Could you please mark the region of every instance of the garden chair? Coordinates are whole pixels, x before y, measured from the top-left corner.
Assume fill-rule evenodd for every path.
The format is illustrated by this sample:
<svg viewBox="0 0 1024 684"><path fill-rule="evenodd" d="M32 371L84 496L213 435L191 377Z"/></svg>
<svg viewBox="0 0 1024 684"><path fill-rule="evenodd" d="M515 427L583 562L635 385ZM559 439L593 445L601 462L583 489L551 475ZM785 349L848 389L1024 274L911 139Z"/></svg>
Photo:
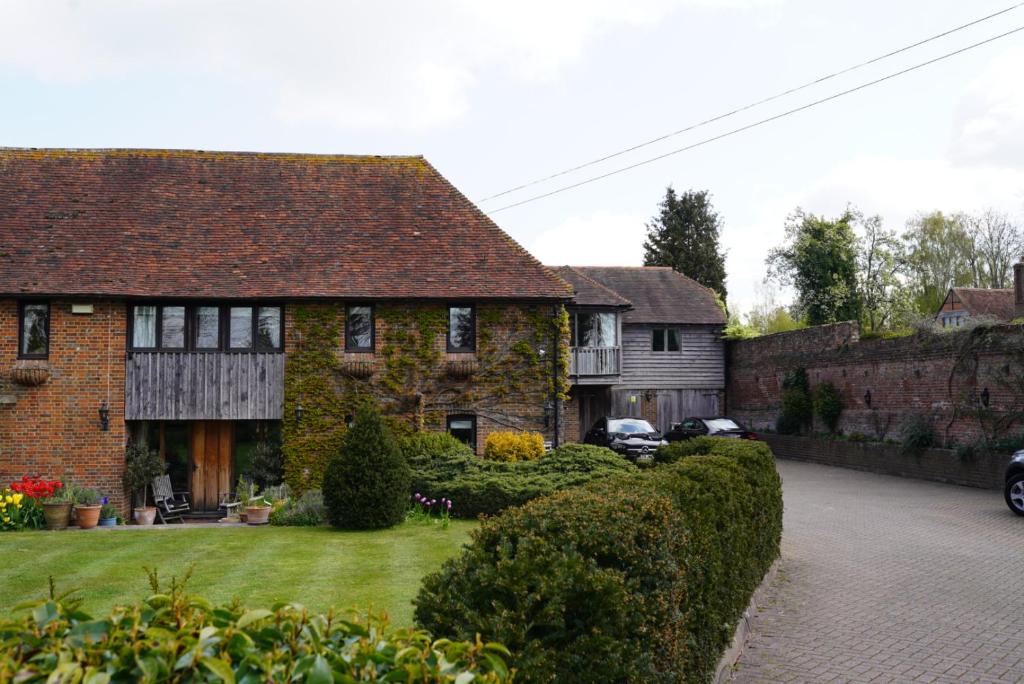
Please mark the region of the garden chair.
<svg viewBox="0 0 1024 684"><path fill-rule="evenodd" d="M183 515L191 510L188 492L173 492L169 474L156 477L152 481L153 497L158 517L162 523L167 524L171 521L184 522Z"/></svg>

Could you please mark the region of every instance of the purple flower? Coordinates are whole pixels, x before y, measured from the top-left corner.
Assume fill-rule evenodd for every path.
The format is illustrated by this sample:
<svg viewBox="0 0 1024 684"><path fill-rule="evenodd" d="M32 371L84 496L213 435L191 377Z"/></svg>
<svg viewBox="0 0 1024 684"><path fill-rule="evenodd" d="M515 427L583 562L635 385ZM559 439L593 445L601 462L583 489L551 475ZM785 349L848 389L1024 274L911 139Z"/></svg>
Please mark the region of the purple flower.
<svg viewBox="0 0 1024 684"><path fill-rule="evenodd" d="M102 505L108 505L109 503L109 497L106 497L106 496L102 498Z"/></svg>
<svg viewBox="0 0 1024 684"><path fill-rule="evenodd" d="M450 501L451 500L447 501L447 508L450 510L452 506L452 502Z"/></svg>
<svg viewBox="0 0 1024 684"><path fill-rule="evenodd" d="M437 499L433 499L429 502L431 506L435 505L437 501L435 500Z"/></svg>

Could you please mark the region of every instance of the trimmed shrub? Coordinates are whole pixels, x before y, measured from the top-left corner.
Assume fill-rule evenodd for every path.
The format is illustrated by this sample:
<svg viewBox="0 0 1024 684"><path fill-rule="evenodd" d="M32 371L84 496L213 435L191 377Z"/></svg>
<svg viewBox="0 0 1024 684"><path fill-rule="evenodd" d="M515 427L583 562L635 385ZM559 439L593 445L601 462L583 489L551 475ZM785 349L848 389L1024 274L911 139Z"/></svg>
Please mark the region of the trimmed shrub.
<svg viewBox="0 0 1024 684"><path fill-rule="evenodd" d="M515 463L515 462L536 460L544 455L544 440L541 434L534 432L495 431L486 436L484 448L484 457L490 460Z"/></svg>
<svg viewBox="0 0 1024 684"><path fill-rule="evenodd" d="M255 446L252 452L249 468L249 475L255 484L262 488L282 484L284 471L284 457L280 446L277 442L266 440L261 440Z"/></svg>
<svg viewBox="0 0 1024 684"><path fill-rule="evenodd" d="M782 522L781 484L768 445L752 441L700 438L681 443L677 463L605 479L531 503L485 522L460 557L447 561L440 571L427 577L415 603L418 624L458 638L478 633L504 642L515 653L514 664L521 669L519 682L692 682L709 680L755 587L778 555Z"/></svg>
<svg viewBox="0 0 1024 684"><path fill-rule="evenodd" d="M910 416L903 427L901 435L901 451L906 454L919 454L923 451L936 445L936 437L931 418L925 415L917 413Z"/></svg>
<svg viewBox="0 0 1024 684"><path fill-rule="evenodd" d="M27 604L21 617L0 619L0 681L122 682L141 681L210 682L319 682L394 681L434 684L469 681L496 684L511 682L504 646L476 641L460 642L432 638L426 631L392 628L384 617L356 616L349 622L334 615L312 615L299 605L278 604L269 609L246 610L238 602L216 607L203 598L184 594L180 584L174 584L165 592L154 586L154 595L142 602L116 608L98 620L80 610L80 600L57 596Z"/></svg>
<svg viewBox="0 0 1024 684"><path fill-rule="evenodd" d="M289 498L274 507L269 516L269 524L277 526L315 526L327 524L327 513L321 490L307 490L299 498Z"/></svg>
<svg viewBox="0 0 1024 684"><path fill-rule="evenodd" d="M453 501L452 516L471 519L480 515L494 515L512 506L521 505L536 498L612 475L635 472L637 467L608 449L598 446L570 444L553 450L541 459L511 463L484 460L471 454L452 452L427 460L418 460L413 470L413 492L437 499L445 497Z"/></svg>
<svg viewBox="0 0 1024 684"><path fill-rule="evenodd" d="M343 529L369 529L389 527L401 522L408 507L408 494L410 486L410 471L393 435L377 411L366 407L360 409L351 428L346 431L340 452L330 461L324 474L323 495L330 524Z"/></svg>
<svg viewBox="0 0 1024 684"><path fill-rule="evenodd" d="M835 433L837 428L839 419L843 409L843 403L839 392L831 382L825 382L818 385L815 390L813 400L813 406L814 412L830 433Z"/></svg>

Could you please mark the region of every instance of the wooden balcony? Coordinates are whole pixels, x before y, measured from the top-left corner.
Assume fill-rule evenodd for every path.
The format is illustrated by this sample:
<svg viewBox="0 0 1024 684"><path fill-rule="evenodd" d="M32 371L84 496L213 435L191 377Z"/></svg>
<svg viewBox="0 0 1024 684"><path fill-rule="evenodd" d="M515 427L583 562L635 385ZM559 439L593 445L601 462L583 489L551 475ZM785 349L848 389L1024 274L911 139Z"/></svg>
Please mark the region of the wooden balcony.
<svg viewBox="0 0 1024 684"><path fill-rule="evenodd" d="M621 348L617 347L571 347L570 375L580 384L608 382L613 381L620 373Z"/></svg>
<svg viewBox="0 0 1024 684"><path fill-rule="evenodd" d="M125 420L281 420L283 413L284 375L285 355L280 353L160 352L130 352L126 361Z"/></svg>

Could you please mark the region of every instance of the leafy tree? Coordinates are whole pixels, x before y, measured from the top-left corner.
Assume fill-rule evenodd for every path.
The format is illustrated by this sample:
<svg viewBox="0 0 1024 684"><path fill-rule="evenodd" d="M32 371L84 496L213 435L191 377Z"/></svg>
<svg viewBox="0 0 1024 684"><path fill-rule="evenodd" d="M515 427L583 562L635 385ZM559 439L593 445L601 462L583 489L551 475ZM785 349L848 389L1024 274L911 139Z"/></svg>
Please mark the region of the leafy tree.
<svg viewBox="0 0 1024 684"><path fill-rule="evenodd" d="M974 271L971 264L973 250L970 238L960 217L948 216L936 211L928 214L919 214L910 220L904 236L907 252L909 282L917 309L924 315L934 315L942 304L949 289L954 286L967 286L975 284Z"/></svg>
<svg viewBox="0 0 1024 684"><path fill-rule="evenodd" d="M1024 236L1020 227L1010 220L1008 216L993 209L989 209L977 214L965 215L956 217L966 232L970 245L968 260L972 271L973 286L991 288L1007 288L1012 286L1012 265L1024 252Z"/></svg>
<svg viewBox="0 0 1024 684"><path fill-rule="evenodd" d="M806 327L804 323L794 318L788 308L781 305L778 299L778 289L771 280L765 279L754 289L758 298L751 310L746 316L748 326L754 329L761 335L790 331Z"/></svg>
<svg viewBox="0 0 1024 684"><path fill-rule="evenodd" d="M717 292L722 298L726 297L725 255L719 244L719 236L722 225L721 219L713 209L707 191L690 190L678 195L671 186L666 189L665 197L659 206L659 213L647 225L647 238L644 245L645 251L644 264L648 266L668 266Z"/></svg>
<svg viewBox="0 0 1024 684"><path fill-rule="evenodd" d="M904 244L894 231L885 229L880 216L865 217L859 211L851 210L854 221L862 230L857 259L858 294L862 310L862 325L872 333L906 326L913 317L913 302L903 277L909 265Z"/></svg>
<svg viewBox="0 0 1024 684"><path fill-rule="evenodd" d="M769 274L783 284L794 286L797 295L796 310L811 326L860 318L860 305L857 286L857 239L852 226L854 215L849 211L833 220L805 212L799 208L787 219L785 244L771 250L767 259Z"/></svg>
<svg viewBox="0 0 1024 684"><path fill-rule="evenodd" d="M340 452L328 464L323 477L323 497L331 524L342 529L373 529L393 526L403 519L407 510L411 476L409 467L393 434L379 413L371 407L364 407L359 410L352 426L346 431Z"/></svg>

